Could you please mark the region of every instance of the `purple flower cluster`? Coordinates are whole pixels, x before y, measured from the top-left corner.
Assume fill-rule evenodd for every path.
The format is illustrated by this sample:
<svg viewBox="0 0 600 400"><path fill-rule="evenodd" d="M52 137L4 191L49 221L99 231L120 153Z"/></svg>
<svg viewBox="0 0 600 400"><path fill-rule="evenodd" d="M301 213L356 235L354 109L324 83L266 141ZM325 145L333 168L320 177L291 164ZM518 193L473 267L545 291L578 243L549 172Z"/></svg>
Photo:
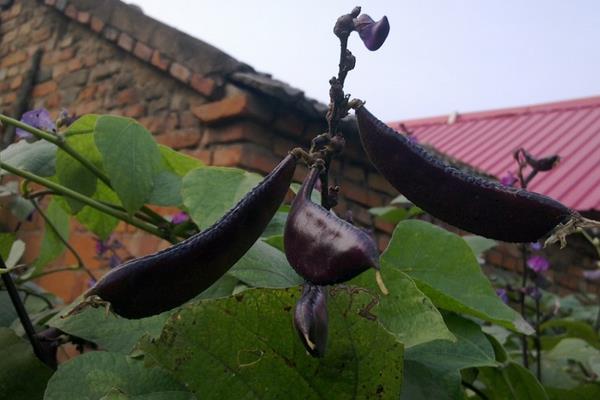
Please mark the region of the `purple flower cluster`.
<svg viewBox="0 0 600 400"><path fill-rule="evenodd" d="M119 256L115 250L122 248L122 243L118 240L111 236L105 240L98 239L100 238L95 238L95 248L96 254L98 259L104 260L108 260L109 267L112 269L116 267L121 264L123 260Z"/></svg>
<svg viewBox="0 0 600 400"><path fill-rule="evenodd" d="M56 132L56 126L49 113L46 109L42 108L29 111L23 114L21 118L21 122L39 129L50 132ZM32 134L17 127L16 131L16 135L20 138L28 140L35 138Z"/></svg>
<svg viewBox="0 0 600 400"><path fill-rule="evenodd" d="M190 219L188 214L186 212L182 211L181 211L171 217L171 222L174 224L180 224L189 220Z"/></svg>
<svg viewBox="0 0 600 400"><path fill-rule="evenodd" d="M549 269L550 265L549 260L546 258L542 256L538 255L534 255L534 256L529 257L527 261L527 266L532 270L539 274L545 272Z"/></svg>

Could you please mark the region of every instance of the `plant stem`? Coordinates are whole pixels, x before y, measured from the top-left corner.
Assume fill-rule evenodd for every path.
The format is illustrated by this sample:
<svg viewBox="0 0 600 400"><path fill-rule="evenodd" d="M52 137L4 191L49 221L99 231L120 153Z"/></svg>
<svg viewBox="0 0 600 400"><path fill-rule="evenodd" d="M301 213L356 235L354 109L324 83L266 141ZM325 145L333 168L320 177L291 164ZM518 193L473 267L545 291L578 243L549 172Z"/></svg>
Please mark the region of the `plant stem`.
<svg viewBox="0 0 600 400"><path fill-rule="evenodd" d="M73 255L77 259L78 268L84 271L91 279L96 280L95 276L91 272L85 265L82 259L75 249L74 249L62 235L54 224L43 211L39 206L35 199L30 199L32 204L45 221L47 227L48 227L54 232L57 237L67 248Z"/></svg>
<svg viewBox="0 0 600 400"><path fill-rule="evenodd" d="M526 245L522 244L518 247L520 247L523 266L521 287L519 300L520 308L520 312L523 318L526 319L526 304L525 306L527 280L528 276L527 255L527 250ZM527 335L521 335L522 350L522 354L523 364L525 368L529 368L528 351L528 344Z"/></svg>
<svg viewBox="0 0 600 400"><path fill-rule="evenodd" d="M462 380L461 383L463 386L472 391L482 399L484 400L488 400L488 397L480 390L476 387L470 383L464 380Z"/></svg>
<svg viewBox="0 0 600 400"><path fill-rule="evenodd" d="M24 130L39 138L50 142L64 151L80 163L97 177L110 188L112 188L110 180L106 174L97 167L90 161L84 157L71 147L68 142L65 141L63 137L51 134L42 130L36 128L17 120L4 115L0 113L0 121ZM169 223L161 215L144 206L141 210L150 217L153 221L160 225Z"/></svg>
<svg viewBox="0 0 600 400"><path fill-rule="evenodd" d="M541 316L540 307L540 300L539 296L535 296L535 311L536 315L535 324L535 335L534 342L536 350L536 374L537 378L540 383L542 382L541 361L541 348L540 325L540 314Z"/></svg>
<svg viewBox="0 0 600 400"><path fill-rule="evenodd" d="M80 193L67 188L49 180L26 171L20 170L0 161L0 168L20 177L24 178L48 188L63 195L79 201L96 209L114 217L122 220L136 227L159 237L169 240L169 235L165 235L160 229L131 216L125 212L118 211L102 203Z"/></svg>
<svg viewBox="0 0 600 400"><path fill-rule="evenodd" d="M2 275L2 279L17 314L35 354L40 360L43 360L43 351L35 334L34 328L23 304L10 274L8 273ZM0 268L6 268L3 258L0 255Z"/></svg>

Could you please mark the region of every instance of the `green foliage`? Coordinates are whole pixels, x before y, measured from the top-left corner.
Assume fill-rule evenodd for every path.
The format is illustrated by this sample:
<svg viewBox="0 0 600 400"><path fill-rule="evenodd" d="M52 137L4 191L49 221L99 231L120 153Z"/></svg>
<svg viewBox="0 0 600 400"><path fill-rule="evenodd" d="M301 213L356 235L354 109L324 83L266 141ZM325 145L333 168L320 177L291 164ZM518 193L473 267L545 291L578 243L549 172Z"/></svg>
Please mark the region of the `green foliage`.
<svg viewBox="0 0 600 400"><path fill-rule="evenodd" d="M85 206L76 216L78 221L89 230L103 240L107 239L119 223L118 219L112 216L106 214L90 206ZM119 206L121 204L117 194L102 182L98 180L96 191L92 197L93 199L112 204Z"/></svg>
<svg viewBox="0 0 600 400"><path fill-rule="evenodd" d="M166 369L179 381L200 397L208 399L240 398L257 399L293 399L350 398L395 398L399 392L402 379L402 346L375 322L359 316L355 311L370 302L371 297L363 293L356 294L340 291L330 297L329 344L325 358L317 359L307 356L291 323L293 308L300 293L298 289L278 290L257 290L248 291L235 297L221 300L204 301L184 307L169 320L158 340L149 340L141 345L141 349L151 361Z"/></svg>
<svg viewBox="0 0 600 400"><path fill-rule="evenodd" d="M0 328L0 392L3 398L14 400L25 400L38 399L42 398L48 380L52 374L51 370L34 356L30 344L17 336L11 329L5 328Z"/></svg>
<svg viewBox="0 0 600 400"><path fill-rule="evenodd" d="M56 146L46 141L42 140L31 143L21 139L19 142L12 144L0 152L0 160L5 163L13 167L44 177L48 177L54 175L55 171L56 153ZM0 176L8 174L0 168Z"/></svg>
<svg viewBox="0 0 600 400"><path fill-rule="evenodd" d="M436 306L447 310L470 315L528 334L533 332L532 328L523 320L521 316L502 302L496 294L489 281L482 272L471 248L457 235L423 221L407 220L397 225L387 249L381 257L382 265L402 270L414 280L421 291L431 299Z"/></svg>
<svg viewBox="0 0 600 400"><path fill-rule="evenodd" d="M63 207L61 198L53 197L45 211L46 216L56 230L52 229L47 223L45 226L45 230L40 249L39 255L33 264L34 268L32 275L34 276L40 273L45 266L60 256L66 249L63 239L68 241L69 235L69 216Z"/></svg>
<svg viewBox="0 0 600 400"><path fill-rule="evenodd" d="M102 156L103 167L110 179L112 185L126 210L132 214L148 201L153 191L155 175L160 171L161 161L161 155L157 145L152 136L143 126L131 119L104 115L97 119L94 135L96 145Z"/></svg>
<svg viewBox="0 0 600 400"><path fill-rule="evenodd" d="M44 396L44 400L118 399L179 400L192 400L196 398L187 391L185 387L177 382L166 373L158 368L145 368L143 362L118 353L104 352L91 352L82 355L60 366L48 383L48 387Z"/></svg>
<svg viewBox="0 0 600 400"><path fill-rule="evenodd" d="M248 192L262 180L259 175L234 168L218 167L207 167L191 170L183 179L183 185L182 192L184 205L188 208L191 218L202 230L213 224L238 202Z"/></svg>
<svg viewBox="0 0 600 400"><path fill-rule="evenodd" d="M507 365L497 368L479 368L479 380L484 383L485 387L483 391L489 400L504 400L508 399L529 400L547 400L548 396L544 389L531 372L518 364L510 361Z"/></svg>

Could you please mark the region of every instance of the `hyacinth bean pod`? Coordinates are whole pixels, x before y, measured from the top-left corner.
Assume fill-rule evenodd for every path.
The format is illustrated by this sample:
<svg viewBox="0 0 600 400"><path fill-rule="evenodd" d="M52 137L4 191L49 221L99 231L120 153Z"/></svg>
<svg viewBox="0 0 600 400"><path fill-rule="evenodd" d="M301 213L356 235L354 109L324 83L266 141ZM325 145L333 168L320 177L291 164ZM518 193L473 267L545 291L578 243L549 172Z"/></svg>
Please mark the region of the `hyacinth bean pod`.
<svg viewBox="0 0 600 400"><path fill-rule="evenodd" d="M278 166L217 222L207 229L179 243L159 252L129 261L112 270L96 283L84 296L90 300L98 297L105 302L109 302L115 313L123 317L133 319L148 317L177 307L196 296L214 283L232 267L247 251L259 237L264 230L283 200L289 188L296 165L296 156L290 154L280 162Z"/></svg>
<svg viewBox="0 0 600 400"><path fill-rule="evenodd" d="M327 293L325 287L313 285L308 283L303 286L303 292L295 307L293 322L300 339L308 353L314 357L323 357L325 352L327 342L328 328Z"/></svg>
<svg viewBox="0 0 600 400"><path fill-rule="evenodd" d="M583 218L576 212L550 197L520 189L507 187L493 181L466 173L447 164L401 134L393 130L370 113L364 106L360 105L355 109L362 144L370 160L379 171L398 191L423 210L441 220L466 231L494 239L510 242L535 242L562 225L593 226L594 222ZM555 239L564 242L564 235L560 234Z"/></svg>
<svg viewBox="0 0 600 400"><path fill-rule="evenodd" d="M284 234L284 244L286 257L296 272L308 281L316 285L329 285L346 281L354 277L369 268L379 269L377 245L368 233L337 217L336 215L310 200L310 195L314 187L320 172L319 167L313 166L304 181L292 205L286 224Z"/></svg>

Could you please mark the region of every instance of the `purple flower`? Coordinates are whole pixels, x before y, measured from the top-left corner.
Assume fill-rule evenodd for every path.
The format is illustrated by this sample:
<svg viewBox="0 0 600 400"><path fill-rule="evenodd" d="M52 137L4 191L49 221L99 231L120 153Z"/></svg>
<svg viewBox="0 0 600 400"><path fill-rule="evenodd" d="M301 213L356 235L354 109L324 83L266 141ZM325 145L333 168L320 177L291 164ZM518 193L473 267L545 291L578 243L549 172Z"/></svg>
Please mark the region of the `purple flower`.
<svg viewBox="0 0 600 400"><path fill-rule="evenodd" d="M495 290L497 295L505 304L508 304L509 300L509 298L506 289L502 288L499 288Z"/></svg>
<svg viewBox="0 0 600 400"><path fill-rule="evenodd" d="M517 178L516 177L512 172L513 171L508 171L502 178L501 176L500 182L502 185L512 187L517 182Z"/></svg>
<svg viewBox="0 0 600 400"><path fill-rule="evenodd" d="M541 298L542 294L538 287L527 287L525 290L525 294L529 296L535 300L539 300Z"/></svg>
<svg viewBox="0 0 600 400"><path fill-rule="evenodd" d="M23 114L21 118L21 122L42 130L52 132L56 132L56 126L49 113L46 109L42 108L40 109L32 110L27 112ZM32 139L34 136L30 133L17 127L16 134L19 138L28 139Z"/></svg>
<svg viewBox="0 0 600 400"><path fill-rule="evenodd" d="M110 249L110 247L109 242L110 238L106 240L101 240L97 238L94 238L95 242L96 240L95 247L96 255L101 256Z"/></svg>
<svg viewBox="0 0 600 400"><path fill-rule="evenodd" d="M534 242L530 244L530 246L531 250L536 251L540 251L542 248L542 244L539 242Z"/></svg>
<svg viewBox="0 0 600 400"><path fill-rule="evenodd" d="M186 212L182 211L173 216L171 220L172 223L175 224L180 224L189 220L189 216Z"/></svg>
<svg viewBox="0 0 600 400"><path fill-rule="evenodd" d="M545 257L536 255L531 257L527 260L527 264L529 268L537 273L542 273L548 270L550 265L549 261Z"/></svg>
<svg viewBox="0 0 600 400"><path fill-rule="evenodd" d="M122 263L122 261L117 255L113 254L110 258L109 261L109 265L110 269L112 269L118 266Z"/></svg>
<svg viewBox="0 0 600 400"><path fill-rule="evenodd" d="M595 269L597 270L587 270L583 272L583 275L586 280L594 282L600 282L600 269Z"/></svg>
<svg viewBox="0 0 600 400"><path fill-rule="evenodd" d="M362 14L354 20L354 25L357 32L367 48L372 51L379 49L385 41L389 33L390 27L387 17L385 16L380 20L376 22L367 14Z"/></svg>

